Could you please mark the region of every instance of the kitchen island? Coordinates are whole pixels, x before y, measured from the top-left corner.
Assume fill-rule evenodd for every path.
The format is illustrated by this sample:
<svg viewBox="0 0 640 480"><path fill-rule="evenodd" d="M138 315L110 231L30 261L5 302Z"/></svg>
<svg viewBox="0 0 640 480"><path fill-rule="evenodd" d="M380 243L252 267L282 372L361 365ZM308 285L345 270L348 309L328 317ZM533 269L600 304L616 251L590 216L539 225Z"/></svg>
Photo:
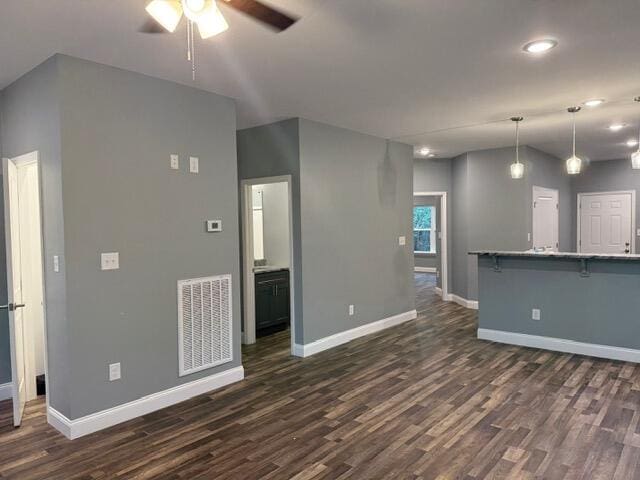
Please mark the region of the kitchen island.
<svg viewBox="0 0 640 480"><path fill-rule="evenodd" d="M640 255L616 254L588 254L565 252L474 251L469 253L478 257L479 318L478 323L478 338L504 343L634 362L640 362Z"/></svg>

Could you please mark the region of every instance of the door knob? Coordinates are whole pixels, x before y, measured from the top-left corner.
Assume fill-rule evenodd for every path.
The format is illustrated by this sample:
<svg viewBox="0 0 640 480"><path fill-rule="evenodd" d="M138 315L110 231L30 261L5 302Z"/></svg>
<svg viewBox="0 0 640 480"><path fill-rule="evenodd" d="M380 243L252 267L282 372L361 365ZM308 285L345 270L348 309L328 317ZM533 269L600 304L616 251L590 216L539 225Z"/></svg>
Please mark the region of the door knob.
<svg viewBox="0 0 640 480"><path fill-rule="evenodd" d="M22 308L26 306L25 304L18 304L10 303L6 305L0 305L0 309L7 309L10 311L14 311L19 308Z"/></svg>

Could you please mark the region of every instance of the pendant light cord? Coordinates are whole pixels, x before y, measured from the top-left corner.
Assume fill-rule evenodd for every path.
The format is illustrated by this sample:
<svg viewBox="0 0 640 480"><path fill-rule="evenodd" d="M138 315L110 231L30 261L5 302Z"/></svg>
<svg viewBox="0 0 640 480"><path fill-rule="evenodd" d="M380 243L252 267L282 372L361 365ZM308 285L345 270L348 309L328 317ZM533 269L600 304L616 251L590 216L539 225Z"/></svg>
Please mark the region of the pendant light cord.
<svg viewBox="0 0 640 480"><path fill-rule="evenodd" d="M517 121L516 122L516 164L519 164L519 123L521 122Z"/></svg>
<svg viewBox="0 0 640 480"><path fill-rule="evenodd" d="M575 112L572 112L573 126L573 157L577 156L576 155L576 131L575 116Z"/></svg>

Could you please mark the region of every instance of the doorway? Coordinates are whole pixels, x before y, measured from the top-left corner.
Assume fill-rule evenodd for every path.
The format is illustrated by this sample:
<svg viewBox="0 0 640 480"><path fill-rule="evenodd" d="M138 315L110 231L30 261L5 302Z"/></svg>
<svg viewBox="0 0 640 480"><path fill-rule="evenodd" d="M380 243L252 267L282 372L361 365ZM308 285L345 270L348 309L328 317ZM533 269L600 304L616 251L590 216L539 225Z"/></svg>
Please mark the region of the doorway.
<svg viewBox="0 0 640 480"><path fill-rule="evenodd" d="M414 271L420 273L432 273L436 275L434 291L446 301L454 300L449 294L448 271L448 251L447 192L437 191L423 191L414 193L413 237L414 249ZM429 211L416 212L416 208L427 204L434 207ZM435 264L422 263L427 262L429 258L435 258ZM429 199L426 203L424 199Z"/></svg>
<svg viewBox="0 0 640 480"><path fill-rule="evenodd" d="M284 330L288 331L290 352L294 356L295 334L295 293L294 274L296 266L294 262L291 176L258 178L241 181L241 190L243 273L243 325L242 342L247 345L256 343L259 339L278 334L281 338Z"/></svg>
<svg viewBox="0 0 640 480"><path fill-rule="evenodd" d="M7 290L8 303L0 307L8 313L11 362L13 414L15 426L20 426L25 404L46 393L46 344L43 246L42 233L40 169L37 151L11 159L3 159L3 184L4 190Z"/></svg>
<svg viewBox="0 0 640 480"><path fill-rule="evenodd" d="M558 190L537 186L533 186L533 202L532 204L533 212L532 216L533 220L532 230L533 234L532 242L532 246L534 250L544 249L546 251L558 252L559 248L559 194Z"/></svg>
<svg viewBox="0 0 640 480"><path fill-rule="evenodd" d="M617 191L613 192L579 193L577 200L578 211L577 226L577 251L581 253L595 253L628 254L635 252L635 191Z"/></svg>

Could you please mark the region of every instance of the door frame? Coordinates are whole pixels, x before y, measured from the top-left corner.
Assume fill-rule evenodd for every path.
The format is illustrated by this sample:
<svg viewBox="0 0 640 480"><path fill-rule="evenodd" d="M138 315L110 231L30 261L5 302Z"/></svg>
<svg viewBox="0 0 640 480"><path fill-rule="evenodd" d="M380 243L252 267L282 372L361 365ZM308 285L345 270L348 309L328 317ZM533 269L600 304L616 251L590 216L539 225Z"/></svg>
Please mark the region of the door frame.
<svg viewBox="0 0 640 480"><path fill-rule="evenodd" d="M48 359L48 339L46 305L47 296L46 291L46 262L44 236L44 214L42 189L43 185L42 178L42 164L39 157L39 151L37 150L31 152L6 159L13 162L19 168L31 164L36 164L37 176L38 206L40 214L40 243L41 249L40 254L41 262L42 293L43 339L43 354L45 374L46 401L47 415L49 415L50 405L50 381ZM35 392L36 388L33 344L31 341L28 348L29 352L25 357L25 381L31 384L27 391ZM5 254L10 254L6 250L7 246L5 244ZM27 398L27 402L33 399ZM10 206L5 206L5 208L10 208Z"/></svg>
<svg viewBox="0 0 640 480"><path fill-rule="evenodd" d="M255 316L255 276L253 270L254 263L252 189L253 185L260 185L280 183L286 183L288 189L289 245L290 263L289 267L290 303L290 345L291 355L295 355L295 272L297 267L294 256L292 176L288 175L256 178L241 180L240 186L241 208L242 239L243 301L243 323L242 344L252 344L256 342Z"/></svg>
<svg viewBox="0 0 640 480"><path fill-rule="evenodd" d="M448 235L447 195L447 191L413 191L413 197L420 196L435 196L440 197L441 217L440 221L441 227L441 250L440 255L441 259L440 263L441 271L442 299L446 301L453 301L453 296L449 293L448 274L448 247L447 243ZM413 227L412 229L412 236L413 234Z"/></svg>
<svg viewBox="0 0 640 480"><path fill-rule="evenodd" d="M532 185L532 203L531 205L532 209L531 240L532 249L535 242L535 211L535 204L536 192L541 190L546 191L555 192L557 199L557 207L556 209L557 213L556 236L557 240L555 248L557 253L559 251L560 231L560 212L559 208L560 196L559 189L558 189L536 185Z"/></svg>
<svg viewBox="0 0 640 480"><path fill-rule="evenodd" d="M631 254L635 254L636 252L636 190L619 190L617 191L583 192L577 193L577 200L576 207L577 217L576 240L576 251L581 254L581 199L585 196L615 194L631 194Z"/></svg>

